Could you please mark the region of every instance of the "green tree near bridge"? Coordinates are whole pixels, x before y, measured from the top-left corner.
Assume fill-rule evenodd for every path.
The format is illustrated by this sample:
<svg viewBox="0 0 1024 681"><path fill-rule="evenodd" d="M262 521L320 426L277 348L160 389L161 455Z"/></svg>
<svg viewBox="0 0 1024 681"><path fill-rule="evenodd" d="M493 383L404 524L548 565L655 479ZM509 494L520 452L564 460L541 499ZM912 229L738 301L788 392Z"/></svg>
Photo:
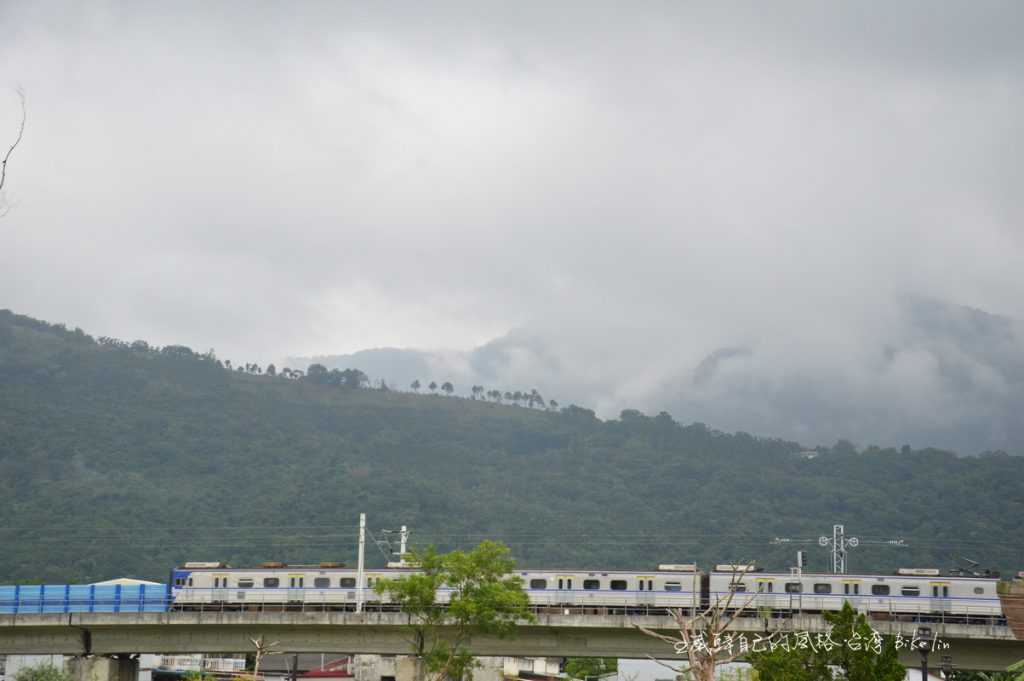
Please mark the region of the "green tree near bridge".
<svg viewBox="0 0 1024 681"><path fill-rule="evenodd" d="M416 659L416 678L422 681L469 681L478 664L467 645L471 635L482 634L504 637L513 633L519 622L535 622L521 578L513 574L515 564L506 545L492 541L485 541L469 552L459 551L440 554L432 547L407 554L406 560L419 568L421 572L396 579L382 579L373 586L377 594L386 594L400 606L407 617L412 652ZM437 591L443 588L450 590L447 607L436 604Z"/></svg>
<svg viewBox="0 0 1024 681"><path fill-rule="evenodd" d="M751 653L748 658L760 681L903 681L907 672L898 660L896 648L891 640L882 640L880 652L868 644L873 640L874 633L864 614L856 612L847 600L840 612L824 613L825 620L831 625L830 638L836 644L829 648L806 646L778 646L773 650Z"/></svg>
<svg viewBox="0 0 1024 681"><path fill-rule="evenodd" d="M18 670L14 677L14 681L71 681L71 677L64 669L48 664L40 664L42 665L24 667Z"/></svg>
<svg viewBox="0 0 1024 681"><path fill-rule="evenodd" d="M1020 660L1009 667L1003 672L984 672L956 671L953 675L953 681L1024 681L1024 660Z"/></svg>
<svg viewBox="0 0 1024 681"><path fill-rule="evenodd" d="M601 677L618 672L618 658L566 658L564 670L566 675L569 679L581 681L595 681Z"/></svg>

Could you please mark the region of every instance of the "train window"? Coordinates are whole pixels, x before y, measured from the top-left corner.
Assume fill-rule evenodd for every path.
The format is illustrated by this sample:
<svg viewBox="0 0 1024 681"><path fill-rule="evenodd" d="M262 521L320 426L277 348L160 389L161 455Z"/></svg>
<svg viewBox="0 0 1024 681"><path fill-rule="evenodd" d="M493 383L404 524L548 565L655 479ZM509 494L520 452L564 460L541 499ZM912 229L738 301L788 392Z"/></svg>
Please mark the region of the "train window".
<svg viewBox="0 0 1024 681"><path fill-rule="evenodd" d="M648 590L653 590L653 580L648 579L647 586Z"/></svg>
<svg viewBox="0 0 1024 681"><path fill-rule="evenodd" d="M890 594L890 589L889 585L881 584L873 584L872 587L872 595L879 596L886 596Z"/></svg>
<svg viewBox="0 0 1024 681"><path fill-rule="evenodd" d="M639 590L642 591L643 591L645 587L645 583L643 579L639 580Z"/></svg>
<svg viewBox="0 0 1024 681"><path fill-rule="evenodd" d="M298 586L299 588L303 588L304 586L304 577L299 577L298 580Z"/></svg>
<svg viewBox="0 0 1024 681"><path fill-rule="evenodd" d="M829 583L815 583L813 587L814 594L830 594L832 591L832 585Z"/></svg>
<svg viewBox="0 0 1024 681"><path fill-rule="evenodd" d="M974 587L973 591L975 595L976 594L979 595L984 593L984 589L981 587Z"/></svg>
<svg viewBox="0 0 1024 681"><path fill-rule="evenodd" d="M773 593L773 583L771 582L759 581L757 584L758 593Z"/></svg>
<svg viewBox="0 0 1024 681"><path fill-rule="evenodd" d="M254 579L239 579L238 584L238 588L246 589L254 586Z"/></svg>
<svg viewBox="0 0 1024 681"><path fill-rule="evenodd" d="M583 582L583 586L584 590L600 590L600 581L597 579L585 579Z"/></svg>
<svg viewBox="0 0 1024 681"><path fill-rule="evenodd" d="M844 583L844 594L848 595L852 594L855 595L859 595L859 583Z"/></svg>
<svg viewBox="0 0 1024 681"><path fill-rule="evenodd" d="M797 582L790 582L785 584L785 591L788 593L802 593L802 587L801 583Z"/></svg>
<svg viewBox="0 0 1024 681"><path fill-rule="evenodd" d="M342 588L355 588L356 584L356 579L351 577L344 577L340 579L339 586Z"/></svg>
<svg viewBox="0 0 1024 681"><path fill-rule="evenodd" d="M558 589L560 590L564 588L564 586L563 579L559 579L558 582Z"/></svg>
<svg viewBox="0 0 1024 681"><path fill-rule="evenodd" d="M330 579L326 577L315 577L314 580L314 587L322 589L330 587Z"/></svg>
<svg viewBox="0 0 1024 681"><path fill-rule="evenodd" d="M263 586L266 588L274 588L278 587L280 583L279 578L273 577L268 577L263 579Z"/></svg>
<svg viewBox="0 0 1024 681"><path fill-rule="evenodd" d="M745 584L741 583L732 583L728 586L730 591L736 593L745 593L747 589Z"/></svg>
<svg viewBox="0 0 1024 681"><path fill-rule="evenodd" d="M194 578L190 577L188 579L188 586L191 587L193 586L193 579Z"/></svg>
<svg viewBox="0 0 1024 681"><path fill-rule="evenodd" d="M296 585L296 578L294 577L290 577L289 584L289 588L294 588Z"/></svg>
<svg viewBox="0 0 1024 681"><path fill-rule="evenodd" d="M627 584L626 580L617 580L613 579L610 583L610 589L623 591L627 590Z"/></svg>
<svg viewBox="0 0 1024 681"><path fill-rule="evenodd" d="M665 582L665 591L679 592L682 590L680 582Z"/></svg>
<svg viewBox="0 0 1024 681"><path fill-rule="evenodd" d="M903 586L901 589L902 596L911 597L916 597L920 595L920 591L919 587L915 586Z"/></svg>
<svg viewBox="0 0 1024 681"><path fill-rule="evenodd" d="M530 589L541 590L547 588L547 579L531 579L530 584Z"/></svg>

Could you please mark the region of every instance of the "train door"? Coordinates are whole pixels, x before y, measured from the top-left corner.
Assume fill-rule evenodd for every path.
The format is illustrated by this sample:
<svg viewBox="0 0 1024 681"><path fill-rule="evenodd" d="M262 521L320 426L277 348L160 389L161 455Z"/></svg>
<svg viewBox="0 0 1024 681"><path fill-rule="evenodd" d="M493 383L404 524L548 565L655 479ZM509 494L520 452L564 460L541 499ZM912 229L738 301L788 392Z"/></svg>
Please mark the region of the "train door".
<svg viewBox="0 0 1024 681"><path fill-rule="evenodd" d="M382 597L374 590L375 585L385 576L379 573L367 573L365 579L364 602L380 602Z"/></svg>
<svg viewBox="0 0 1024 681"><path fill-rule="evenodd" d="M770 578L756 578L756 587L757 595L754 603L756 608L771 608L775 605L774 590L774 580Z"/></svg>
<svg viewBox="0 0 1024 681"><path fill-rule="evenodd" d="M289 602L296 602L301 603L304 599L304 593L305 586L303 574L288 574L288 583L287 598Z"/></svg>
<svg viewBox="0 0 1024 681"><path fill-rule="evenodd" d="M214 574L212 583L211 598L211 602L224 602L228 600L228 575L224 574Z"/></svg>
<svg viewBox="0 0 1024 681"><path fill-rule="evenodd" d="M861 580L848 580L844 579L842 582L844 601L849 602L856 610L867 611L867 604L866 599L861 598L863 586Z"/></svg>
<svg viewBox="0 0 1024 681"><path fill-rule="evenodd" d="M654 583L653 577L649 576L637 576L637 597L636 601L638 605L653 606L655 603L655 594L653 589Z"/></svg>
<svg viewBox="0 0 1024 681"><path fill-rule="evenodd" d="M557 597L560 604L575 604L576 600L574 592L574 578L570 575L558 575L556 581L557 588L558 592Z"/></svg>
<svg viewBox="0 0 1024 681"><path fill-rule="evenodd" d="M936 581L929 584L930 592L930 608L932 612L949 612L951 608L950 589L950 582L940 582Z"/></svg>

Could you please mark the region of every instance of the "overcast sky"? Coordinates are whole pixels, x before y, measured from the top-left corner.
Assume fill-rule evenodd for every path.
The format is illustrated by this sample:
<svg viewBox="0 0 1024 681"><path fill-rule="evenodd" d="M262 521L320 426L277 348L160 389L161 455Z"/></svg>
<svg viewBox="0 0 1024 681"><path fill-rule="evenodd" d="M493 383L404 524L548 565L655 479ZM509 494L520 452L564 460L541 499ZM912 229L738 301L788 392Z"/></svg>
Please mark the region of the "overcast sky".
<svg viewBox="0 0 1024 681"><path fill-rule="evenodd" d="M8 215L0 220L0 307L122 338L181 343L247 362L383 346L467 350L510 333L542 337L556 369L608 409L631 403L657 410L667 377L691 372L719 348L756 348L762 381L837 371L866 395L914 372L923 391L931 380L912 367L879 379L872 355L902 317L897 299L907 293L1024 319L1024 4L1017 2L809 2L493 3L459 3L88 3L0 2L0 143L13 135L19 113L12 87L23 86L30 107L26 137L9 164Z"/></svg>

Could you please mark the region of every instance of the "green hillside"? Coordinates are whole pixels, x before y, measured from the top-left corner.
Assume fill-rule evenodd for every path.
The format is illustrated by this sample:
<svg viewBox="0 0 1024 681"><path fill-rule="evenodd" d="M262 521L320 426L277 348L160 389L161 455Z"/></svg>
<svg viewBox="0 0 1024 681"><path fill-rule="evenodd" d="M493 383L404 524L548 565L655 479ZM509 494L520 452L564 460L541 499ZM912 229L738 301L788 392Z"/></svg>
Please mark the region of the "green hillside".
<svg viewBox="0 0 1024 681"><path fill-rule="evenodd" d="M666 414L650 417L627 410L619 420L602 421L578 406L553 412L465 399L334 385L331 376L288 378L227 370L215 359L176 345L160 349L103 340L0 310L0 582L89 580L124 575L161 579L179 561L224 559L236 564L273 559L289 561L354 560L358 512L367 512L371 530L409 525L415 542L433 542L443 549L474 544L485 536L506 541L524 566L647 567L659 562L725 562L754 559L768 567L786 567L797 547L771 545L773 536L816 538L838 521L861 538L905 537L909 549L861 546L850 555L852 569L891 569L898 565L949 567L954 557L967 556L1003 571L1024 569L1019 527L1024 511L1024 459L1001 454L959 459L951 453L837 446L808 459L796 443L717 432L701 424L681 425ZM808 545L813 568L826 568L826 549ZM372 565L384 559L372 543L367 550Z"/></svg>

